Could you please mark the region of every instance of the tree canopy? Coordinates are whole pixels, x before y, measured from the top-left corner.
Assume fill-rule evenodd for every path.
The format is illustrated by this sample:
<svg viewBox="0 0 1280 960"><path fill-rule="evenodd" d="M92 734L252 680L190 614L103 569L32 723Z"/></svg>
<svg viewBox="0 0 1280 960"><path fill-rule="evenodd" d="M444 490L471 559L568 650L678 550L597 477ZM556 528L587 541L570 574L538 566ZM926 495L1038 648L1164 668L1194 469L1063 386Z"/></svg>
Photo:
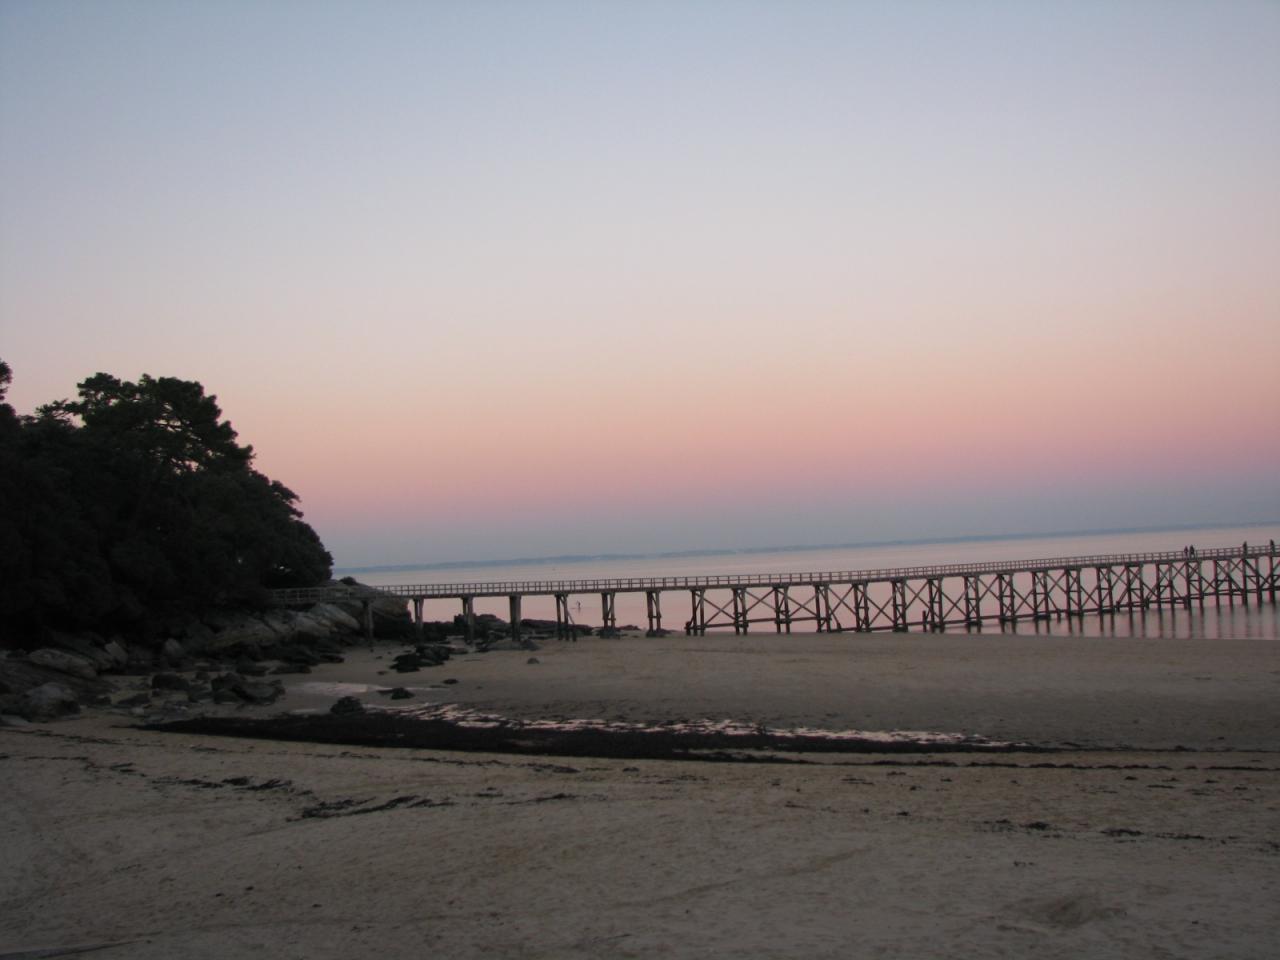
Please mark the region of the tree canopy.
<svg viewBox="0 0 1280 960"><path fill-rule="evenodd" d="M12 372L0 360L0 629L11 644L42 630L88 628L150 634L168 619L220 606L260 602L267 587L314 585L330 576L331 558L313 530L301 518L295 493L253 469L253 448L241 445L213 397L197 382L142 376L135 384L100 372L78 384L78 399L50 402L30 417L18 417L4 400Z"/></svg>

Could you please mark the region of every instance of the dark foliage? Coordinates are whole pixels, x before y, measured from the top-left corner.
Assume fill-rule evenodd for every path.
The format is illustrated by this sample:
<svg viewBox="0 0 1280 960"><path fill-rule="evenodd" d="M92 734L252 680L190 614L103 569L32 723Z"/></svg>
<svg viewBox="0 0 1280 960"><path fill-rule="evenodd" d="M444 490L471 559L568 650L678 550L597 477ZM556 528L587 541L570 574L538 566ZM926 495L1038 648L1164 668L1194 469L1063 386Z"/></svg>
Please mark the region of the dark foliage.
<svg viewBox="0 0 1280 960"><path fill-rule="evenodd" d="M135 384L100 373L79 384L79 399L46 404L33 417L18 417L4 399L12 374L0 361L0 641L29 642L47 629L119 630L144 636L167 619L217 606L258 602L267 587L315 585L329 577L332 559L296 507L296 494L252 468L253 449L236 443L236 433L198 382L144 376Z"/></svg>

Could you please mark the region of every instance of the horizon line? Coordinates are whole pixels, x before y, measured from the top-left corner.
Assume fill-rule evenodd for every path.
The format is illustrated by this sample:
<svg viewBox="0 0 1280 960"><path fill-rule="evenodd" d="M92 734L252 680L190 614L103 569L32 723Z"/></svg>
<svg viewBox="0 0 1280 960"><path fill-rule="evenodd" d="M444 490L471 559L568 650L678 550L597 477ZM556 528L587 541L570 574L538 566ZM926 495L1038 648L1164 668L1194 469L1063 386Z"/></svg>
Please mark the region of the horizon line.
<svg viewBox="0 0 1280 960"><path fill-rule="evenodd" d="M491 567L515 565L534 565L568 562L682 558L710 556L848 549L1011 540L1046 539L1117 534L1131 534L1188 531L1232 527L1240 528L1280 524L1280 519L1222 523L1204 523L993 534L974 534L937 537L888 539L822 544L800 544L730 548L701 548L688 550L586 554L565 554L546 556L373 565L333 567L333 574L374 573L408 570L439 570L473 567Z"/></svg>

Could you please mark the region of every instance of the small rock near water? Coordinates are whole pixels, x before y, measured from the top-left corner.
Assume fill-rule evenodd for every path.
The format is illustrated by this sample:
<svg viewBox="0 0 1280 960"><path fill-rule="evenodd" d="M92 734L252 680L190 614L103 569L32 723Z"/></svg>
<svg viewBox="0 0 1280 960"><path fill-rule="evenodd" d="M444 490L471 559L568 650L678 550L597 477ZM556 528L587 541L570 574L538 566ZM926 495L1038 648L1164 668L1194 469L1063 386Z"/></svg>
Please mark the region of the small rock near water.
<svg viewBox="0 0 1280 960"><path fill-rule="evenodd" d="M49 682L27 691L23 696L19 706L19 714L27 720L43 722L78 713L80 708L76 695L68 688L55 682Z"/></svg>
<svg viewBox="0 0 1280 960"><path fill-rule="evenodd" d="M339 699L332 705L329 712L335 715L345 715L363 713L365 710L363 703L357 698L353 696L347 696Z"/></svg>

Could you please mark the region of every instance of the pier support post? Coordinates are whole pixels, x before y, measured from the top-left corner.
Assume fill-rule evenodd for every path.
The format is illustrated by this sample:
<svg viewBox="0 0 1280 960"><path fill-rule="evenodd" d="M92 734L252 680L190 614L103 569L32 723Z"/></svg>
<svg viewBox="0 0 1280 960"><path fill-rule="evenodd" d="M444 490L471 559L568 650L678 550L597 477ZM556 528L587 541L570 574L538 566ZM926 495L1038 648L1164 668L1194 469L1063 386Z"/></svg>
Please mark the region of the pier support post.
<svg viewBox="0 0 1280 960"><path fill-rule="evenodd" d="M1068 618L1074 615L1082 618L1084 614L1084 596L1082 570L1078 568L1068 568L1065 572L1065 585L1066 593L1065 612Z"/></svg>
<svg viewBox="0 0 1280 960"><path fill-rule="evenodd" d="M649 633L654 634L662 629L661 598L660 591L652 590L646 592L646 607Z"/></svg>
<svg viewBox="0 0 1280 960"><path fill-rule="evenodd" d="M928 614L929 628L936 632L943 630L945 617L944 602L944 597L941 578L929 578L927 582L928 592Z"/></svg>
<svg viewBox="0 0 1280 960"><path fill-rule="evenodd" d="M557 639L563 640L567 637L576 640L576 633L572 630L570 617L568 609L568 594L559 593L554 595Z"/></svg>
<svg viewBox="0 0 1280 960"><path fill-rule="evenodd" d="M747 603L745 588L739 587L731 588L732 596L732 606L735 634L744 634L748 632L749 626L748 622Z"/></svg>
<svg viewBox="0 0 1280 960"><path fill-rule="evenodd" d="M513 594L508 596L509 602L509 610L511 637L514 642L521 643L521 595L517 594Z"/></svg>
<svg viewBox="0 0 1280 960"><path fill-rule="evenodd" d="M415 632L419 642L423 639L424 632L423 617L423 612L424 598L420 597L412 598Z"/></svg>
<svg viewBox="0 0 1280 960"><path fill-rule="evenodd" d="M1101 617L1106 610L1114 610L1114 600L1110 568L1106 567L1094 567L1096 591L1096 614Z"/></svg>
<svg viewBox="0 0 1280 960"><path fill-rule="evenodd" d="M615 606L616 594L612 592L601 592L603 629L616 630L616 621Z"/></svg>
<svg viewBox="0 0 1280 960"><path fill-rule="evenodd" d="M900 579L891 580L893 629L896 632L904 632L908 629L907 618L908 617L905 581Z"/></svg>
<svg viewBox="0 0 1280 960"><path fill-rule="evenodd" d="M858 632L870 632L872 628L868 590L868 584L864 582L853 585L854 608L855 622L854 629Z"/></svg>
<svg viewBox="0 0 1280 960"><path fill-rule="evenodd" d="M706 628L705 611L705 588L691 588L691 616L686 626L686 635L695 635L700 636L705 635Z"/></svg>
<svg viewBox="0 0 1280 960"><path fill-rule="evenodd" d="M816 632L831 632L831 615L829 589L829 584L814 584L814 604L816 623L815 628Z"/></svg>
<svg viewBox="0 0 1280 960"><path fill-rule="evenodd" d="M775 632L779 634L783 632L791 633L791 623L788 587L775 585L772 587L774 614Z"/></svg>
<svg viewBox="0 0 1280 960"><path fill-rule="evenodd" d="M468 596L462 596L462 614L464 619L466 640L469 645L474 643L475 637L475 626L474 597Z"/></svg>

